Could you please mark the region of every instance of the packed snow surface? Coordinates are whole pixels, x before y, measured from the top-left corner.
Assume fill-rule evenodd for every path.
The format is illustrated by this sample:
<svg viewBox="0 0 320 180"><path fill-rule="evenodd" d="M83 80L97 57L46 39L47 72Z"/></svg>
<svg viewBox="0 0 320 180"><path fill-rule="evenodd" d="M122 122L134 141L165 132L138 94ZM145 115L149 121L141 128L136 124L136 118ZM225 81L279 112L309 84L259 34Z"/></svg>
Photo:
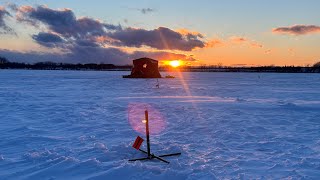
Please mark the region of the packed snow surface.
<svg viewBox="0 0 320 180"><path fill-rule="evenodd" d="M130 72L57 71L0 70L0 179L173 179L283 179L320 179L320 74L228 73L171 73L176 79L159 79L160 88L156 87L157 79L123 79L122 76ZM131 147L137 135L144 137L144 109L148 109L151 132L151 149L153 153L158 154L181 152L182 156L166 157L170 164L166 164L157 160L147 161L128 162L129 159L142 157L146 155ZM141 149L147 149L144 141Z"/></svg>

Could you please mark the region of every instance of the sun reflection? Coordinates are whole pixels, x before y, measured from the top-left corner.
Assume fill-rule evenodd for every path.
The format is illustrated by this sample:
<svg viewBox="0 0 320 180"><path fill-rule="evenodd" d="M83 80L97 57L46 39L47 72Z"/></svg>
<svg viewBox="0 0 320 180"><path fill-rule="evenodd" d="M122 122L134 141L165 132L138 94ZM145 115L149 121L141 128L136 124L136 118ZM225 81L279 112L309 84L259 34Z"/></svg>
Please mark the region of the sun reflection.
<svg viewBox="0 0 320 180"><path fill-rule="evenodd" d="M176 68L183 64L180 62L182 61L177 60L173 60L169 62L169 66L170 65L175 68L177 69L177 71L179 78L181 81L185 91L188 96L192 96L189 86L187 82L184 78L183 74L181 73L179 68ZM160 30L160 37L163 44L166 48L170 49L170 46L169 48L168 44L162 34ZM193 102L192 101L192 106L193 106L195 110L196 108L196 112L198 116L199 118L200 116L200 115L198 111L195 103ZM165 60L165 64L167 64L166 62Z"/></svg>
<svg viewBox="0 0 320 180"><path fill-rule="evenodd" d="M129 103L128 108L128 119L129 123L134 130L144 135L146 130L145 126L146 120L144 116L145 114L145 110L147 109L149 113L149 124L150 134L160 134L166 127L166 120L160 111L158 110L153 106L149 104L145 103Z"/></svg>

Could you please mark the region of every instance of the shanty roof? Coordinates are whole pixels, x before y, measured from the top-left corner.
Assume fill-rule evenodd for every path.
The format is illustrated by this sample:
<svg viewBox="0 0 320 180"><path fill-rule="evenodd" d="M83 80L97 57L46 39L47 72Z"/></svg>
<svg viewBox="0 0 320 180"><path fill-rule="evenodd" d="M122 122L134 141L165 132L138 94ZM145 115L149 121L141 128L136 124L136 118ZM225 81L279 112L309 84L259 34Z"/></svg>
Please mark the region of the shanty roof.
<svg viewBox="0 0 320 180"><path fill-rule="evenodd" d="M144 62L148 61L149 62L154 63L158 63L158 61L150 58L144 57L145 58L141 58L133 60L133 62L143 61Z"/></svg>

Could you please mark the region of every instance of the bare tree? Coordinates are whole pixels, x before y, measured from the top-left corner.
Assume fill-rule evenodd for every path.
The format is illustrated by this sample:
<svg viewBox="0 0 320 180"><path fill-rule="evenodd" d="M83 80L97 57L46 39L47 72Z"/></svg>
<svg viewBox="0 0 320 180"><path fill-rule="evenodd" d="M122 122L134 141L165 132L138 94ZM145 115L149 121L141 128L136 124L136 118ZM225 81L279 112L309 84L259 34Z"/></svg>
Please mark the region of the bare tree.
<svg viewBox="0 0 320 180"><path fill-rule="evenodd" d="M312 66L315 67L320 67L320 61L316 63Z"/></svg>

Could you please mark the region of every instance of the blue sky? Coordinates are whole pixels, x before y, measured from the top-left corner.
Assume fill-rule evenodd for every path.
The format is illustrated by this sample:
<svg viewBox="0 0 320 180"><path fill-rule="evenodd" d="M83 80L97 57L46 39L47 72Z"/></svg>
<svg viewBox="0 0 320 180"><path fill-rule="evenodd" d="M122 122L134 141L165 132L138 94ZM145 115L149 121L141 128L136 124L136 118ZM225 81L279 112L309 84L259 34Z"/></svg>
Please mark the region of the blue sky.
<svg viewBox="0 0 320 180"><path fill-rule="evenodd" d="M30 5L35 8L39 5L46 5L48 8L56 10L63 8L70 8L78 18L83 17L88 17L100 20L107 23L121 26L151 30L161 27L165 27L175 31L181 29L185 29L191 32L199 32L204 36L203 41L208 42L214 39L218 39L222 41L225 46L210 48L196 48L189 52L178 52L199 57L199 62L206 64L222 63L227 64L254 64L258 65L269 64L289 65L292 64L300 65L311 64L320 58L320 54L317 52L315 47L319 44L320 38L318 31L312 31L312 33L302 34L276 34L272 32L273 29L281 27L292 27L296 25L313 26L320 26L320 12L319 14L320 1L314 0L303 1L301 0L271 0L267 1L247 0L202 0L196 1L170 0L145 0L133 1L128 0L118 1L96 0L68 0L64 1L44 0L33 0L19 1L11 1L19 6ZM240 46L231 45L230 38L241 37L247 41L241 41L248 44L256 43L261 45L260 53L253 52L252 48ZM30 28L26 28L21 30L26 32L23 36L36 30ZM226 54L231 51L234 52L238 60ZM13 29L21 29L20 25L16 25L12 23ZM142 13L141 9L150 9L150 12ZM8 1L1 0L0 2L4 7ZM265 52L274 52L274 54L269 53L266 57ZM292 55L294 50L296 58Z"/></svg>

